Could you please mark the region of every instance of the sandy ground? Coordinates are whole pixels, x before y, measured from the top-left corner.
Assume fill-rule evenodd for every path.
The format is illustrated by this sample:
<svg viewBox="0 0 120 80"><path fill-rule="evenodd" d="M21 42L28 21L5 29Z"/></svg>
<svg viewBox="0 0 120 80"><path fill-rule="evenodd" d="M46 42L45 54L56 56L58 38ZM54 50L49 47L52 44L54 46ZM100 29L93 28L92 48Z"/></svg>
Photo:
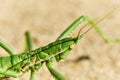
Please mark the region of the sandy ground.
<svg viewBox="0 0 120 80"><path fill-rule="evenodd" d="M93 19L93 20L97 20L104 15L111 11L117 7L120 7L120 1L118 0L0 0L0 39L4 40L7 44L8 44L18 53L20 53L24 51L25 42L25 38L24 34L27 30L31 31L33 37L35 41L35 44L36 48L46 45L51 42L55 40L72 22L80 16L84 15L89 17ZM56 70L57 70L64 75L67 79L68 80L120 80L120 49L120 44L110 45L106 44L102 38L96 33L94 29L90 30L74 49L70 55L66 58L64 62L57 63L56 66ZM118 10L117 10L108 17L98 24L101 28L108 36L109 37L113 39L120 37L120 24L119 20L120 16L120 9ZM40 70L37 77L37 80L54 80L54 79L50 74L45 65L40 69ZM26 74L20 77L15 79L10 79L13 80L29 80L29 73L26 73ZM75 62L79 57L87 55L90 59L91 60L84 60L76 62ZM0 56L3 56L8 55L3 49L0 49Z"/></svg>

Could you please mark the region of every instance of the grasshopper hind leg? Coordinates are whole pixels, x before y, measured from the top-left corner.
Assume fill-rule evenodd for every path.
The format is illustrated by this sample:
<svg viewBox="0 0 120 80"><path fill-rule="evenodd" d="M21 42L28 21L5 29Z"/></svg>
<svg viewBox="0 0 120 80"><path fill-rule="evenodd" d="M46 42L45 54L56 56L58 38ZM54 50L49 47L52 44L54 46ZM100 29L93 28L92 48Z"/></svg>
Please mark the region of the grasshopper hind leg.
<svg viewBox="0 0 120 80"><path fill-rule="evenodd" d="M26 50L29 51L30 51L34 49L33 41L31 35L29 31L28 30L25 34L26 38L26 45L27 43L26 47L27 45ZM32 68L31 66L31 75L30 73L31 77L30 75L30 80L36 80L36 77L38 70L32 70L36 68L35 67L34 65Z"/></svg>
<svg viewBox="0 0 120 80"><path fill-rule="evenodd" d="M96 31L100 36L102 39L103 37L103 40L107 43L111 44L120 43L120 39L119 38L114 40L112 40L106 36L106 34L96 25L97 24L92 21L89 17L87 17L83 16L84 20L86 20ZM103 18L102 18L97 22L98 23L106 17L105 15Z"/></svg>
<svg viewBox="0 0 120 80"><path fill-rule="evenodd" d="M16 54L14 50L5 43L4 41L0 40L0 46L7 51L9 55L15 55Z"/></svg>

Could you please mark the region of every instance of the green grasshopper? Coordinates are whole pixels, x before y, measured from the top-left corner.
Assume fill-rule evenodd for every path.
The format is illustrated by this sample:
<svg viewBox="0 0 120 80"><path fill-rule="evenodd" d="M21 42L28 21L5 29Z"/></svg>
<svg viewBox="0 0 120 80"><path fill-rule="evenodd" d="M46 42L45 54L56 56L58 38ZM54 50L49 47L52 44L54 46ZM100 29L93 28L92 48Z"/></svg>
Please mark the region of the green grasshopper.
<svg viewBox="0 0 120 80"><path fill-rule="evenodd" d="M17 54L6 44L1 40L0 41L0 46L6 50L10 55L11 56L1 57L0 58L0 78L1 80L7 78L13 77L16 78L23 75L24 73L29 71L30 69L31 71L31 73L30 80L35 80L38 71L42 66L45 63L52 76L57 80L66 80L61 74L54 69L54 61L58 61L57 62L62 60L68 56L75 45L77 45L79 41L83 38L84 34L88 32L91 28L94 28L97 32L105 41L105 42L110 43L116 43L120 42L120 39L117 39L113 41L109 39L99 27L89 18L85 16L82 16L79 18L68 27L57 39L57 40L43 47L37 48L39 49L34 49L33 47L33 43L30 32L26 32L27 50L28 51L21 53L23 54ZM72 37L71 35L79 26L82 22L84 22L86 21L93 27L91 27L83 33L81 35L81 31L83 28L80 29L77 36L76 37Z"/></svg>

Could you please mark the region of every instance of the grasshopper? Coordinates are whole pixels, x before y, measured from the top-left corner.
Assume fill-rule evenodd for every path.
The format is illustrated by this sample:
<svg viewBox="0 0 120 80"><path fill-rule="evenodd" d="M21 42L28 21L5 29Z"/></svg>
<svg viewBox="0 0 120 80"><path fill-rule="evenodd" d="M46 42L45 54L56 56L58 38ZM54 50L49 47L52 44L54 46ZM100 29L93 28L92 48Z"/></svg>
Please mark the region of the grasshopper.
<svg viewBox="0 0 120 80"><path fill-rule="evenodd" d="M55 41L43 47L37 48L39 49L34 49L33 46L33 41L30 32L26 32L27 49L28 50L20 54L16 54L13 49L10 48L4 41L0 40L0 46L6 50L9 54L11 56L0 57L0 80L11 77L16 78L22 76L22 75L30 70L31 70L31 73L30 80L35 80L38 71L42 66L45 63L48 69L51 74L55 79L56 80L66 80L65 77L58 72L54 69L54 61L56 61L58 62L62 60L68 56L73 48L74 48L87 32L92 28L94 28L99 35L106 41L104 42L111 43L116 43L120 42L120 39L117 39L113 41L108 38L105 34L90 18L85 16L81 16L66 29ZM83 33L81 35L81 32L83 28L80 29L77 36L76 37L72 37L71 34L79 27L81 23L85 22L86 21L93 27L91 27Z"/></svg>

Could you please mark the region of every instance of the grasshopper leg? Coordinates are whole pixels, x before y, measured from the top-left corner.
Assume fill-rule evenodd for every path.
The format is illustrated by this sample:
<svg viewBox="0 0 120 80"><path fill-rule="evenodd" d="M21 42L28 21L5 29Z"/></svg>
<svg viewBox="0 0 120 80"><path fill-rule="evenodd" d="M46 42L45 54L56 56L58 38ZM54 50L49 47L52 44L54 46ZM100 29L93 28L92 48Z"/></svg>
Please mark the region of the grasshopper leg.
<svg viewBox="0 0 120 80"><path fill-rule="evenodd" d="M67 28L57 39L58 40L64 39L65 38L69 36L70 36L70 35L74 30L75 32L75 29L79 27L80 24L86 21L93 27L100 36L104 39L106 43L119 43L120 41L120 39L117 39L113 40L109 39L106 35L96 24L96 23L92 22L94 21L92 20L88 17L84 16L82 16L80 17ZM102 20L108 15L109 15L108 13L107 15L103 16L97 23L101 21Z"/></svg>
<svg viewBox="0 0 120 80"><path fill-rule="evenodd" d="M0 46L4 49L11 55L15 55L15 51L4 42L5 41L0 40Z"/></svg>
<svg viewBox="0 0 120 80"><path fill-rule="evenodd" d="M92 26L100 36L104 39L106 43L114 43L112 44L116 43L119 43L120 41L120 39L116 39L114 40L109 39L101 29L93 22L90 18L83 16L83 19L87 21L88 21L88 23L92 25Z"/></svg>
<svg viewBox="0 0 120 80"><path fill-rule="evenodd" d="M25 34L26 38L26 42L27 46L26 44L27 48L26 46L27 51L30 51L34 49L33 41L31 35L31 34L28 30Z"/></svg>
<svg viewBox="0 0 120 80"><path fill-rule="evenodd" d="M25 35L26 35L26 37L27 49L25 50L30 51L34 49L33 41L31 35L29 31L27 31ZM35 80L36 78L36 77L38 70L34 70L33 71L33 67L35 69L35 67L34 65L31 69L31 75L30 73L31 77L30 75L30 80Z"/></svg>
<svg viewBox="0 0 120 80"><path fill-rule="evenodd" d="M71 51L71 49L69 49L63 52L58 55L55 56L56 61L58 61L58 62L65 59L70 53Z"/></svg>
<svg viewBox="0 0 120 80"><path fill-rule="evenodd" d="M46 62L47 67L50 72L55 78L55 80L66 80L63 75L62 75L54 69L54 61L52 61L51 59Z"/></svg>

